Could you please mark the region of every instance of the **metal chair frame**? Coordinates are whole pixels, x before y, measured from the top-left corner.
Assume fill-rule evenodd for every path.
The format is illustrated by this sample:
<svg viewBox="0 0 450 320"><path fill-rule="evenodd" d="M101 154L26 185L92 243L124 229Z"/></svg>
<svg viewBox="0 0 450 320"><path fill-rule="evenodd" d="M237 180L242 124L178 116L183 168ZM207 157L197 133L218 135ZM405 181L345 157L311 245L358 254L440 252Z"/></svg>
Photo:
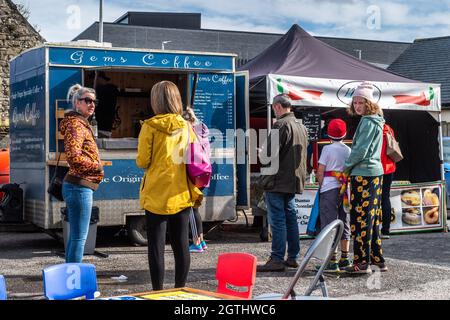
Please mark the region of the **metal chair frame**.
<svg viewBox="0 0 450 320"><path fill-rule="evenodd" d="M310 285L306 291L304 296L310 296L313 291L320 288L324 297L328 297L329 295L323 274L325 268L328 264L332 256L332 255L341 239L344 229L344 225L341 220L337 219L325 227L319 234L310 246L297 271L288 288L282 297L282 299L288 299L289 295L293 299L295 299L296 295L294 288L299 279L304 272L311 258L315 257L322 260L320 267Z"/></svg>

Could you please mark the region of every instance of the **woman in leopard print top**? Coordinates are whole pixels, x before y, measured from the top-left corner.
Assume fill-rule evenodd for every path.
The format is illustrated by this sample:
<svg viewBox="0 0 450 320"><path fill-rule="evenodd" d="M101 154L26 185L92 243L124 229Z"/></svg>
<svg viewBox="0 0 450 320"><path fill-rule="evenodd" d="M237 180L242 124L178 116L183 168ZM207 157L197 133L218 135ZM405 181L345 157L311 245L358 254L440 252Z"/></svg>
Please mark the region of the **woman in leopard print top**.
<svg viewBox="0 0 450 320"><path fill-rule="evenodd" d="M69 171L65 177L62 190L67 210L67 217L69 218L70 232L66 250L66 262L81 262L88 233L93 201L93 193L98 187L103 178L104 174L103 168L100 161L99 152L88 119L95 112L95 101L96 97L94 89L83 87L79 85L74 85L69 89L68 96L71 99L73 110L67 111L64 118L60 124L60 130L64 137L64 147L69 167Z"/></svg>

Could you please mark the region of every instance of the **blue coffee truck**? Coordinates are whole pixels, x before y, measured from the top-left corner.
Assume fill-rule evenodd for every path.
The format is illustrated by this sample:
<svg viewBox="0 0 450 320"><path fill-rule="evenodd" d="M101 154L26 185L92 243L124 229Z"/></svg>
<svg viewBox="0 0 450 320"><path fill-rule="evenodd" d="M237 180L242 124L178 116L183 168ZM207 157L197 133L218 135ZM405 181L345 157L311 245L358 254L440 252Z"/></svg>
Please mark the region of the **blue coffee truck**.
<svg viewBox="0 0 450 320"><path fill-rule="evenodd" d="M106 163L104 180L94 195L94 206L99 208L99 226L126 226L133 241L143 244L146 240L144 213L139 206L139 188L144 172L136 166L137 142L141 121L153 116L150 100L150 90L155 83L167 79L177 84L182 96L184 106L192 104L196 114L211 130L211 155L213 163L213 174L210 187L204 190L205 200L200 209L204 222L218 223L236 218L236 210L249 208L249 183L250 177L248 144L244 133L240 135L241 142L237 143L235 131L244 132L248 129L248 74L235 71L235 55L214 53L169 51L142 49L118 48L90 41L79 41L66 43L48 43L26 51L10 61L10 174L12 183L20 183L24 191L24 219L45 230L54 230L62 228L61 209L65 204L50 196L46 191L59 158L58 175L63 175L67 167L64 151L63 138L58 129L58 123L70 105L66 100L67 88L76 83L93 88L95 75L101 74L114 88L115 99L111 111L115 114L112 135L97 139L101 158Z"/></svg>

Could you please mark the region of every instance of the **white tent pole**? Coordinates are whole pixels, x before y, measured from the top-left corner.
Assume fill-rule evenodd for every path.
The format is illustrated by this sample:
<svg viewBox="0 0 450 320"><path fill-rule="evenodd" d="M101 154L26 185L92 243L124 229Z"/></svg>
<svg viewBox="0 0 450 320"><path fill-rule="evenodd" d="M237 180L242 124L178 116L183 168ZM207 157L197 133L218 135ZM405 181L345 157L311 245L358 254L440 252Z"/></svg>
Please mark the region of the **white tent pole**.
<svg viewBox="0 0 450 320"><path fill-rule="evenodd" d="M441 180L445 180L444 163L443 145L442 130L442 116L440 111L438 115L439 127L439 140L440 154L441 164L440 162L441 170Z"/></svg>
<svg viewBox="0 0 450 320"><path fill-rule="evenodd" d="M271 104L269 100L270 100L270 92L268 76L265 77L266 81L266 95L267 113L267 127L268 133L270 132L272 124L271 117Z"/></svg>

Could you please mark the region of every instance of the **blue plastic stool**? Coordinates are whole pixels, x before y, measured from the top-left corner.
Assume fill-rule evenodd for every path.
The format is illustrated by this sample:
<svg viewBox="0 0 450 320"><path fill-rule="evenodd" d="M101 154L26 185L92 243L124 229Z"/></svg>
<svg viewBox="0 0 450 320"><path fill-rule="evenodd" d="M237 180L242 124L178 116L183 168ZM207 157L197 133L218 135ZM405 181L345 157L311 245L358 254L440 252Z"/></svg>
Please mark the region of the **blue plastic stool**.
<svg viewBox="0 0 450 320"><path fill-rule="evenodd" d="M3 275L0 275L0 300L7 300L7 295L6 284L5 279Z"/></svg>
<svg viewBox="0 0 450 320"><path fill-rule="evenodd" d="M94 299L97 288L96 269L93 264L79 263L62 263L64 264L53 265L42 270L43 278L44 294L47 299L52 300L66 300L85 296L86 299Z"/></svg>

